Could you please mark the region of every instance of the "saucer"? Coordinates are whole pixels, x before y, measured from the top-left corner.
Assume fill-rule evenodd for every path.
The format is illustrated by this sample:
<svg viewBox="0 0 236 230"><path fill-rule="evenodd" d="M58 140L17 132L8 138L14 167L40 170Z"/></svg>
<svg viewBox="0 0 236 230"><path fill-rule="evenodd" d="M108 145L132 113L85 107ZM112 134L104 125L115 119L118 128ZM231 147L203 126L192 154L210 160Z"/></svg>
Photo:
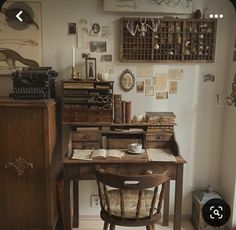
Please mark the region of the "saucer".
<svg viewBox="0 0 236 230"><path fill-rule="evenodd" d="M128 148L128 153L135 154L140 154L145 153L145 149L141 149L140 151L133 151L129 149Z"/></svg>

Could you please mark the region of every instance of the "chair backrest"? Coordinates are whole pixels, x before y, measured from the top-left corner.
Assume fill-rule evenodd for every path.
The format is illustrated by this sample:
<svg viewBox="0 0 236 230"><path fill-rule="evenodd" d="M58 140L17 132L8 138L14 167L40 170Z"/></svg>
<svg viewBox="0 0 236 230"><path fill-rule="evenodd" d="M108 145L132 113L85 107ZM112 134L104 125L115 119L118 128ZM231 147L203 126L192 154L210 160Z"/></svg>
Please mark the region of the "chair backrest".
<svg viewBox="0 0 236 230"><path fill-rule="evenodd" d="M136 192L137 196L137 201L135 207L135 216L133 216L134 221L144 217L151 218L155 215L159 218L163 200L166 183L169 179L169 174L168 170L160 174L153 174L149 169L145 174L141 175L119 175L107 172L99 166L97 166L96 169L97 182L101 208L110 216L115 216L111 206L111 192L110 194L111 188L116 190L119 197L118 201L119 209L119 218L124 219L127 217L125 207L127 205L125 202L124 197L127 191L131 191L131 193ZM141 208L143 199L145 199L147 191L152 191L149 195L149 199L151 199L149 207L148 214L144 216L141 213ZM158 186L162 187L160 191L158 191ZM153 194L150 198L150 194Z"/></svg>

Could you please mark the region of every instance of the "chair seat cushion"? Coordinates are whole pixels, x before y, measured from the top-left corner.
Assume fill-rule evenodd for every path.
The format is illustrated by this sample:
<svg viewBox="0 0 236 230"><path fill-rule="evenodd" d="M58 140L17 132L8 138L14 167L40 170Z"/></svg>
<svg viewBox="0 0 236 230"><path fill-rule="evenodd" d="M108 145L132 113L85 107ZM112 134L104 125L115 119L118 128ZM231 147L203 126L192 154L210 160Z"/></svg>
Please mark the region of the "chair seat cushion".
<svg viewBox="0 0 236 230"><path fill-rule="evenodd" d="M123 192L124 204L124 208L125 218L136 218L137 206L139 190L126 190ZM116 189L108 190L108 194L110 202L111 212L113 215L121 217L120 195L120 190ZM149 190L144 190L142 195L141 204L140 214L139 218L143 218L149 216L149 213L153 196L153 191ZM158 194L157 196L154 207L156 208L158 200ZM156 211L155 209L154 212Z"/></svg>

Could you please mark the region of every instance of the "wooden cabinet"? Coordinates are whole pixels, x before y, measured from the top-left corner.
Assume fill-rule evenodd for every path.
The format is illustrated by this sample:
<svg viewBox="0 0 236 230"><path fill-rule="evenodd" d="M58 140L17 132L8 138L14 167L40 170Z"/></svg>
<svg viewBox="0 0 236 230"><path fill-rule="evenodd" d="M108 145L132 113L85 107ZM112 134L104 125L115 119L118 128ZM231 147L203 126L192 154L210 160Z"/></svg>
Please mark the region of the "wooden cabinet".
<svg viewBox="0 0 236 230"><path fill-rule="evenodd" d="M121 33L120 56L120 60L124 62L135 61L143 62L147 61L160 62L214 62L216 35L216 27L217 21L214 19L197 19L171 18L167 18L121 18ZM156 31L149 28L155 28L155 24L157 27Z"/></svg>
<svg viewBox="0 0 236 230"><path fill-rule="evenodd" d="M1 205L0 212L0 229L9 230L50 230L55 229L56 220L58 219L56 182L57 176L60 169L61 159L60 153L56 146L57 139L56 126L56 113L54 100L44 100L22 101L0 98L0 183L1 187L0 192L0 201Z"/></svg>
<svg viewBox="0 0 236 230"><path fill-rule="evenodd" d="M64 124L69 124L81 122L112 122L113 116L113 82L111 81L102 82L96 81L76 81L71 80L62 82L63 100L63 120Z"/></svg>

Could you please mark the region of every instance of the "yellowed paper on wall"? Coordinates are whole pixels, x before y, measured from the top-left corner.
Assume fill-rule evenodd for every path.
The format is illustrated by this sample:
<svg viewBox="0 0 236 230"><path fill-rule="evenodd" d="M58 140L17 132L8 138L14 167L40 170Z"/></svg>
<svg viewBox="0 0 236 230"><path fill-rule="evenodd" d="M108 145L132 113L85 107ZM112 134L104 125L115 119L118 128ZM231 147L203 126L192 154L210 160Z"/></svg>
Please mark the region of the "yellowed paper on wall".
<svg viewBox="0 0 236 230"><path fill-rule="evenodd" d="M170 81L169 84L169 93L172 94L176 94L177 92L178 82L176 81Z"/></svg>
<svg viewBox="0 0 236 230"><path fill-rule="evenodd" d="M152 77L153 75L153 66L151 65L138 65L137 70L137 75L141 77Z"/></svg>
<svg viewBox="0 0 236 230"><path fill-rule="evenodd" d="M167 73L157 73L156 76L156 90L167 90L167 81L168 77Z"/></svg>
<svg viewBox="0 0 236 230"><path fill-rule="evenodd" d="M183 79L183 69L169 69L168 72L168 76L169 80L179 80Z"/></svg>

